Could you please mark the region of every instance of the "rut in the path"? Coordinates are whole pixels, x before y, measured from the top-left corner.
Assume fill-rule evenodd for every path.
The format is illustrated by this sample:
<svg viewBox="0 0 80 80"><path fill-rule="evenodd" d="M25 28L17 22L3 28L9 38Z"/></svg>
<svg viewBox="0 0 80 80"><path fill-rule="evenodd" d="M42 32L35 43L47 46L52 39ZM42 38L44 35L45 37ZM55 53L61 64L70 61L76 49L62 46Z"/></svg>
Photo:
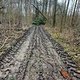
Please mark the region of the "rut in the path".
<svg viewBox="0 0 80 80"><path fill-rule="evenodd" d="M76 70L77 66L75 64L71 59L69 55L65 52L64 51L62 47L57 43L53 40L52 39L48 33L44 30L43 26L36 26L38 27L33 27L28 30L23 36L23 37L20 38L20 40L18 40L16 44L11 47L7 52L0 57L0 80L80 80L80 73L76 72Z"/></svg>

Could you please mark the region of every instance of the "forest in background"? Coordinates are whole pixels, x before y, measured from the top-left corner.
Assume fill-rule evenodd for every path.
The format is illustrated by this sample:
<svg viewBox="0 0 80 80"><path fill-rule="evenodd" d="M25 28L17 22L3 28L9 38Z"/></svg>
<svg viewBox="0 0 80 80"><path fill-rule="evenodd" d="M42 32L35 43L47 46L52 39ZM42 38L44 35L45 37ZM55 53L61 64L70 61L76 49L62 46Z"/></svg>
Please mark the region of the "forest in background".
<svg viewBox="0 0 80 80"><path fill-rule="evenodd" d="M20 37L24 32L27 27L32 24L33 20L35 20L36 17L43 16L46 20L46 25L45 23L46 28L50 33L54 39L58 41L65 49L78 64L79 67L80 65L80 0L62 0L61 4L58 0L0 0L0 52L1 52L11 45L14 40Z"/></svg>

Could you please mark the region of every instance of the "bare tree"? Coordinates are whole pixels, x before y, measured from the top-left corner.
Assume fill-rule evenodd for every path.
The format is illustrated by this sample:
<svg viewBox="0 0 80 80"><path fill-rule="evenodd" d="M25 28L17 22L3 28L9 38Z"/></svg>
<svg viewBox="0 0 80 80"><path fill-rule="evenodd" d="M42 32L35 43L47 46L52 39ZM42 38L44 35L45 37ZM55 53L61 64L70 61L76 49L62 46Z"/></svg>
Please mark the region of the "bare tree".
<svg viewBox="0 0 80 80"><path fill-rule="evenodd" d="M52 26L55 26L56 22L56 12L57 4L57 0L54 0L53 12L53 22Z"/></svg>
<svg viewBox="0 0 80 80"><path fill-rule="evenodd" d="M74 18L76 10L78 0L76 0L75 3L72 16L71 22L71 26L74 27Z"/></svg>

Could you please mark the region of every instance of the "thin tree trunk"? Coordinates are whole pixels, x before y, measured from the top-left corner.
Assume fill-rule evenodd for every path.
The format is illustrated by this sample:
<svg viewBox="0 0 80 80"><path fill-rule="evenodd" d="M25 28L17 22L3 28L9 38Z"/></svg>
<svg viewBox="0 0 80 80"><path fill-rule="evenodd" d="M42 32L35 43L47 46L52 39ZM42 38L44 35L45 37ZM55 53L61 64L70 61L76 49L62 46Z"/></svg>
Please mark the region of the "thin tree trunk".
<svg viewBox="0 0 80 80"><path fill-rule="evenodd" d="M74 27L74 18L77 5L78 0L76 0L73 12L71 22L71 26Z"/></svg>
<svg viewBox="0 0 80 80"><path fill-rule="evenodd" d="M69 6L70 0L68 0L66 9L65 14L64 22L64 26L65 26L66 20L67 15Z"/></svg>
<svg viewBox="0 0 80 80"><path fill-rule="evenodd" d="M61 23L60 32L62 32L63 24L64 17L66 4L66 0L65 1L63 8L64 8L62 11L62 12L61 16L62 14L61 19Z"/></svg>
<svg viewBox="0 0 80 80"><path fill-rule="evenodd" d="M56 12L57 4L57 0L54 1L53 12L53 22L52 26L54 27L56 24Z"/></svg>

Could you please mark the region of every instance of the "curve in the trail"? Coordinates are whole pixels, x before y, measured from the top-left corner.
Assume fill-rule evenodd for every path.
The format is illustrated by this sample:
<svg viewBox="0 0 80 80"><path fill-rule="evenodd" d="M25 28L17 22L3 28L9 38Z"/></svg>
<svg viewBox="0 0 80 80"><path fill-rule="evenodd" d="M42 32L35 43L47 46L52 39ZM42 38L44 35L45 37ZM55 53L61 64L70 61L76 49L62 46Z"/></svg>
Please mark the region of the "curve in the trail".
<svg viewBox="0 0 80 80"><path fill-rule="evenodd" d="M74 62L73 61L68 58L70 58L67 53L63 51L63 49L58 43L53 40L52 39L50 35L44 30L43 26L36 26L38 27L33 27L29 29L29 30L25 35L20 41L20 42L17 43L10 52L6 54L6 57L5 54L3 60L1 57L0 60L1 64L0 69L0 80L13 80L11 79L16 80L80 80L80 78L77 78L71 74L71 70L73 70L77 67L74 68L73 66L75 66ZM65 65L65 62L67 62L67 65ZM18 50L15 50L16 49Z"/></svg>

